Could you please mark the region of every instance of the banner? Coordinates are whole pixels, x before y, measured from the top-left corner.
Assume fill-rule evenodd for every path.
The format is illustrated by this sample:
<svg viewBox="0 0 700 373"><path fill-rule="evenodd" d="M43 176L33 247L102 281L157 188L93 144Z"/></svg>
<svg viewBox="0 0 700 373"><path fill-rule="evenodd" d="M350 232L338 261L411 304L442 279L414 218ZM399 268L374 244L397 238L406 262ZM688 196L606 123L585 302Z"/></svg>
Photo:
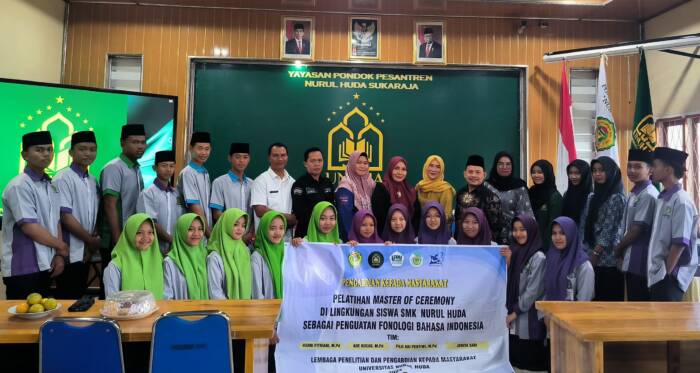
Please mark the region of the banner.
<svg viewBox="0 0 700 373"><path fill-rule="evenodd" d="M513 372L508 360L508 332L505 325L506 272L505 261L495 246L390 245L374 244L357 246L325 244L304 244L297 248L287 247L283 268L284 296L278 328L279 343L276 350L276 365L278 372L434 372Z"/></svg>
<svg viewBox="0 0 700 373"><path fill-rule="evenodd" d="M596 122L594 134L595 142L596 157L607 156L613 159L619 166L619 159L617 141L617 130L614 118L612 113L608 90L605 65L607 61L607 56L601 55L599 68L599 72L596 97Z"/></svg>
<svg viewBox="0 0 700 373"><path fill-rule="evenodd" d="M639 149L651 152L656 148L656 129L653 114L645 56L644 51L642 51L641 55L637 85L636 99L636 103L632 133L632 140L631 149Z"/></svg>
<svg viewBox="0 0 700 373"><path fill-rule="evenodd" d="M560 111L558 127L559 126L557 154L557 172L556 176L557 188L562 194L568 189L568 180L567 165L577 158L573 126L572 111L572 102L568 82L566 61L562 66L560 101Z"/></svg>

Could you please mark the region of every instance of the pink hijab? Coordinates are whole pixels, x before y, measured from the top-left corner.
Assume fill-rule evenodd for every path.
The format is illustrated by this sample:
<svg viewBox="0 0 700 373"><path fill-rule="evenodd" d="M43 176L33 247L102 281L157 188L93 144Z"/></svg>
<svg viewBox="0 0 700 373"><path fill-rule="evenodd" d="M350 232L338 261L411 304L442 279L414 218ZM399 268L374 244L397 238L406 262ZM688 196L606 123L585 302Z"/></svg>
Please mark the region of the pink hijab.
<svg viewBox="0 0 700 373"><path fill-rule="evenodd" d="M350 156L347 163L345 176L341 180L338 185L338 189L344 188L353 193L355 207L359 210L365 209L367 210L371 210L371 196L376 184L369 173L364 176L358 176L356 169L358 160L361 155L367 157L366 153L358 151L354 151Z"/></svg>

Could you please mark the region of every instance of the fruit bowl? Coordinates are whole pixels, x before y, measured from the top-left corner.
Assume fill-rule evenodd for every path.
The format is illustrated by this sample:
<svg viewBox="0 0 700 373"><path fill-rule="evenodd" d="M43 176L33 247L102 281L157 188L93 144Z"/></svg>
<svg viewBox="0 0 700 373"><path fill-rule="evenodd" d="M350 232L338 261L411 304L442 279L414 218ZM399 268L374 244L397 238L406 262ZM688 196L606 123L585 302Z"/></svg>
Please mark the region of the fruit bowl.
<svg viewBox="0 0 700 373"><path fill-rule="evenodd" d="M46 311L42 312L30 313L19 313L15 311L17 306L13 306L8 309L8 313L9 313L19 318L32 320L36 319L40 319L48 316L60 310L62 306L61 303L57 303L56 308Z"/></svg>

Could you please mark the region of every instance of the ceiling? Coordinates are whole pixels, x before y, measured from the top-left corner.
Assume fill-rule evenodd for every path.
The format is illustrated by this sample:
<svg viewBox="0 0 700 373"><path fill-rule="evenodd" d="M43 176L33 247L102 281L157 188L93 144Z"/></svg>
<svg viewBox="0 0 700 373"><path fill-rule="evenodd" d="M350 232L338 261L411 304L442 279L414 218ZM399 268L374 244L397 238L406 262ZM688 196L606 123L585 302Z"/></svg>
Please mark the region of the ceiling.
<svg viewBox="0 0 700 373"><path fill-rule="evenodd" d="M252 0L248 1L244 0L63 0L69 3L112 3L117 4L198 7L244 8L330 12L354 12L358 9L363 13L463 16L556 19L578 19L613 20L635 22L643 22L691 0ZM352 8L353 3L363 4L360 8ZM367 4L375 4L376 9L366 8Z"/></svg>

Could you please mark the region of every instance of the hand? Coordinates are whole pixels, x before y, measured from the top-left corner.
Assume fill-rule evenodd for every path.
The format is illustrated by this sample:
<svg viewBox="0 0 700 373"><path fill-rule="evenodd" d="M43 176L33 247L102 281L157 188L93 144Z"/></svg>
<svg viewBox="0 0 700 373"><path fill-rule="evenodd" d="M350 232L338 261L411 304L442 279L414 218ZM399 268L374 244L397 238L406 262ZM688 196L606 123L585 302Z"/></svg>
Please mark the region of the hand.
<svg viewBox="0 0 700 373"><path fill-rule="evenodd" d="M58 276L61 275L64 270L66 264L68 264L64 261L67 260L65 258L59 255L55 255L52 260L51 263L50 269L51 277L53 278Z"/></svg>
<svg viewBox="0 0 700 373"><path fill-rule="evenodd" d="M514 312L507 315L506 322L507 327L510 328L513 321L517 319L517 314Z"/></svg>
<svg viewBox="0 0 700 373"><path fill-rule="evenodd" d="M65 242L61 241L61 245L55 248L57 256L58 255L68 256L70 252L70 248Z"/></svg>
<svg viewBox="0 0 700 373"><path fill-rule="evenodd" d="M393 242L389 241L385 241L384 244L386 246L393 245Z"/></svg>
<svg viewBox="0 0 700 373"><path fill-rule="evenodd" d="M291 243L293 247L297 247L301 245L303 243L303 239L299 237L297 237L292 239Z"/></svg>
<svg viewBox="0 0 700 373"><path fill-rule="evenodd" d="M500 255L506 258L506 264L509 265L510 263L511 258L512 254L512 250L507 246L502 246L500 249Z"/></svg>
<svg viewBox="0 0 700 373"><path fill-rule="evenodd" d="M358 244L358 242L354 240L351 240L347 242L351 247L356 247Z"/></svg>

